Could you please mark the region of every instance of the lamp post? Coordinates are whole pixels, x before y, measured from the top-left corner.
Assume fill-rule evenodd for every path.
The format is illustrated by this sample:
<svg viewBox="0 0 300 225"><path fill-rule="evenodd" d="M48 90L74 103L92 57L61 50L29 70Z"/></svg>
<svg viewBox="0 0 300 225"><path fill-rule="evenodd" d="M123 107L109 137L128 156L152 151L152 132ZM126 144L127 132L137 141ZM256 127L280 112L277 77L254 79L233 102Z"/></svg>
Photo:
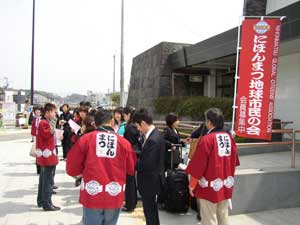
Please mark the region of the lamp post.
<svg viewBox="0 0 300 225"><path fill-rule="evenodd" d="M34 36L35 28L35 0L33 0L33 8L32 25L32 43L31 60L31 91L30 100L31 100L30 104L33 105L34 103L34 38L35 34Z"/></svg>
<svg viewBox="0 0 300 225"><path fill-rule="evenodd" d="M115 93L115 55L113 55L113 93Z"/></svg>
<svg viewBox="0 0 300 225"><path fill-rule="evenodd" d="M124 0L122 0L121 7L121 43L120 60L120 106L123 107L124 107L125 103L124 105Z"/></svg>

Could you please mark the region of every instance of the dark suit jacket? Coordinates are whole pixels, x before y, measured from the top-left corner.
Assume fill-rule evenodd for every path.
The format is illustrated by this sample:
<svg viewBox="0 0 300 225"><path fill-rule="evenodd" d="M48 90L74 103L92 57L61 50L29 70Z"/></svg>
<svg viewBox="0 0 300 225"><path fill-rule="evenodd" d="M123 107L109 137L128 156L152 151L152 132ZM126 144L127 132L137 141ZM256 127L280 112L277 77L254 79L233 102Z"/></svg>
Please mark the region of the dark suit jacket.
<svg viewBox="0 0 300 225"><path fill-rule="evenodd" d="M135 124L130 123L128 124L127 124L125 128L125 132L123 137L128 140L131 144L133 148L137 155L139 155L142 147L142 145L139 140L140 136L140 133L134 125Z"/></svg>
<svg viewBox="0 0 300 225"><path fill-rule="evenodd" d="M73 119L73 117L71 113L70 112L66 113L64 113L64 112L60 115L59 120L65 120L66 122L63 127L64 133L64 138L70 138L72 134L71 128L70 127L68 123L69 120L72 119Z"/></svg>
<svg viewBox="0 0 300 225"><path fill-rule="evenodd" d="M139 193L143 196L152 196L162 192L162 185L164 177L164 165L165 143L162 134L155 128L150 135L144 144L142 148L140 156L137 165L137 181Z"/></svg>
<svg viewBox="0 0 300 225"><path fill-rule="evenodd" d="M180 141L180 135L174 131L175 130L167 126L164 131L164 138L166 143L165 154L165 160L166 166L169 164L171 164L171 152L167 151L170 149L172 149L172 144L180 144L184 145L184 143ZM180 162L180 151L178 147L173 152L173 164L179 164Z"/></svg>

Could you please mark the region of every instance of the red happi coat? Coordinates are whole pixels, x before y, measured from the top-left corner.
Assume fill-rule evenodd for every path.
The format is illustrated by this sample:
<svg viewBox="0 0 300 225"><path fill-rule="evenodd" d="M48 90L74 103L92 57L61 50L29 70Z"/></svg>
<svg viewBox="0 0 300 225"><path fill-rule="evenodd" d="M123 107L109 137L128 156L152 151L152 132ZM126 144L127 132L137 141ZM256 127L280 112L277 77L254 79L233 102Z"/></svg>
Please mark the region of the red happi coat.
<svg viewBox="0 0 300 225"><path fill-rule="evenodd" d="M45 119L41 119L41 120L38 126L36 140L36 160L38 165L43 166L53 166L58 164L58 158L56 153L55 144L54 134L52 133L51 132L51 127L49 122Z"/></svg>
<svg viewBox="0 0 300 225"><path fill-rule="evenodd" d="M40 117L35 117L32 122L31 130L31 134L32 136L36 136L37 134L37 130L39 123L41 119Z"/></svg>
<svg viewBox="0 0 300 225"><path fill-rule="evenodd" d="M104 209L110 209L121 208L123 203L126 180L126 174L134 175L135 170L136 156L130 143L122 137L112 132L97 130L83 135L72 147L67 156L67 163L66 167L67 173L71 176L83 175L80 191L80 202L85 208Z"/></svg>
<svg viewBox="0 0 300 225"><path fill-rule="evenodd" d="M222 132L213 132L202 137L200 142L198 143L196 151L186 170L187 173L199 180L199 181L195 189L195 197L198 198L207 200L214 203L220 202L226 199L231 199L234 183L235 167L239 165L239 162L236 144L232 137L228 133Z"/></svg>

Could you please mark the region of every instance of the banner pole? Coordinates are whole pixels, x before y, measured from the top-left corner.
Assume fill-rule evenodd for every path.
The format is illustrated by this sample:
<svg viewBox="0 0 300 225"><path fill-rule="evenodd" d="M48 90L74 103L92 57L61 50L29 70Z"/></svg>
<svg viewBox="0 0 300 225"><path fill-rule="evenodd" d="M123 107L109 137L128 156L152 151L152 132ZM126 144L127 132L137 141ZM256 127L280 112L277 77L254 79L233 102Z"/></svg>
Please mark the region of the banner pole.
<svg viewBox="0 0 300 225"><path fill-rule="evenodd" d="M238 75L239 61L239 53L241 48L240 45L240 37L242 22L244 20L244 16L242 16L241 18L240 16L238 30L237 47L236 63L235 80L234 93L233 104L232 109L233 107L232 122L231 133L232 133L234 137L234 133L235 134L234 130L235 120L235 112L237 107L236 104L237 85L239 77Z"/></svg>

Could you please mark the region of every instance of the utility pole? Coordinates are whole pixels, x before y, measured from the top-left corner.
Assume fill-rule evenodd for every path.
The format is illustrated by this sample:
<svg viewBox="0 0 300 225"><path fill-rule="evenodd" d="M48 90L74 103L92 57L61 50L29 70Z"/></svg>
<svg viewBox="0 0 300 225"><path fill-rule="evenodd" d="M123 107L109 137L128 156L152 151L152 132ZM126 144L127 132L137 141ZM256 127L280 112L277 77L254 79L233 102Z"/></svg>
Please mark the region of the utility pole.
<svg viewBox="0 0 300 225"><path fill-rule="evenodd" d="M35 28L35 0L33 0L33 8L32 25L32 43L31 60L31 98L30 96L31 101L30 104L33 105L34 103L34 44Z"/></svg>
<svg viewBox="0 0 300 225"><path fill-rule="evenodd" d="M123 107L124 107L125 103L124 105L124 0L120 0L122 1L121 8L121 45L120 62L120 106Z"/></svg>
<svg viewBox="0 0 300 225"><path fill-rule="evenodd" d="M113 93L115 93L115 53L113 56Z"/></svg>

